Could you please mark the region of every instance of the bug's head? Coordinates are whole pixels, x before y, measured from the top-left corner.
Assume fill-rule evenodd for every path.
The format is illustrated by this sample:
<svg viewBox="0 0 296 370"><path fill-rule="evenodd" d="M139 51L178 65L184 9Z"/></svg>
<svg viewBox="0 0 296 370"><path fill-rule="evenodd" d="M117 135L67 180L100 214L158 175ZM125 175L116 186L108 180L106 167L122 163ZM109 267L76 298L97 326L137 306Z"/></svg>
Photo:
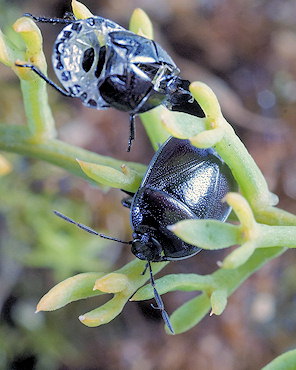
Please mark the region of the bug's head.
<svg viewBox="0 0 296 370"><path fill-rule="evenodd" d="M196 100L195 101L189 89L190 83L188 80L184 80L177 76L175 76L168 81L166 88L167 98L166 105L170 110L182 112L190 114L194 116L201 117L205 117L205 114L203 110Z"/></svg>
<svg viewBox="0 0 296 370"><path fill-rule="evenodd" d="M162 248L160 244L154 236L153 228L146 226L142 225L134 231L131 251L136 257L142 260L151 261L157 261L161 260L161 256Z"/></svg>

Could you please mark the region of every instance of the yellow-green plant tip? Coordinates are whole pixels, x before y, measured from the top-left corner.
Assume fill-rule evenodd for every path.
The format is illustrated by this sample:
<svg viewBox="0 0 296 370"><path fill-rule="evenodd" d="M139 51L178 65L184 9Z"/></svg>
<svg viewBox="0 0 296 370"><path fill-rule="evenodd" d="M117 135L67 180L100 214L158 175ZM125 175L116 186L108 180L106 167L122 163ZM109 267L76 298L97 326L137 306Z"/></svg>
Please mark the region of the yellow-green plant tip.
<svg viewBox="0 0 296 370"><path fill-rule="evenodd" d="M83 4L75 0L72 0L72 4L71 2L73 13L77 19L86 19L92 17L93 17L93 15L87 7Z"/></svg>
<svg viewBox="0 0 296 370"><path fill-rule="evenodd" d="M214 315L213 314L217 315L221 315L225 308L227 304L227 291L223 289L222 290L218 289L212 293L210 298L211 300L211 302L212 310L210 315Z"/></svg>
<svg viewBox="0 0 296 370"><path fill-rule="evenodd" d="M205 219L193 219L191 220L186 220L180 221L174 225L171 225L167 227L170 230L180 238L189 244L193 245L209 250L215 250L225 248L239 243L241 239L241 233L239 227L228 223L223 223L217 220Z"/></svg>
<svg viewBox="0 0 296 370"><path fill-rule="evenodd" d="M46 73L47 64L43 53L42 46L42 37L41 33L39 29L33 20L27 17L23 17L14 22L13 28L16 32L20 34L26 46L26 51L23 57L26 60L15 60L15 63L22 64L30 63L38 67L42 71ZM21 79L26 80L33 80L40 79L37 75L28 68L18 67L13 64L12 66L14 70Z"/></svg>
<svg viewBox="0 0 296 370"><path fill-rule="evenodd" d="M85 325L89 327L94 327L109 323L111 321L121 313L123 308L129 298L122 293L116 293L114 297L103 305L91 311L79 316L79 320Z"/></svg>
<svg viewBox="0 0 296 370"><path fill-rule="evenodd" d="M120 292L124 290L128 287L128 279L126 275L118 273L111 273L95 281L94 290L99 290L103 292L110 293L116 293Z"/></svg>
<svg viewBox="0 0 296 370"><path fill-rule="evenodd" d="M220 105L217 98L212 89L205 84L201 82L196 81L196 82L191 83L189 88L193 96L197 101L200 105L201 107L204 111L207 117L212 117L213 119L217 119L222 116Z"/></svg>
<svg viewBox="0 0 296 370"><path fill-rule="evenodd" d="M254 242L247 242L241 246L237 248L225 258L222 264L222 268L229 269L234 269L240 266L246 262L251 256L254 252L256 248L256 246Z"/></svg>
<svg viewBox="0 0 296 370"><path fill-rule="evenodd" d="M164 109L160 116L162 124L169 133L173 136L182 139L188 139L198 134L207 128L208 123L207 122L208 118L200 118L189 115L184 113L178 112L174 112L167 110L169 109Z"/></svg>
<svg viewBox="0 0 296 370"><path fill-rule="evenodd" d="M83 171L87 176L95 181L100 184L135 192L137 190L141 182L141 176L134 170L130 168L125 173L124 170L120 171L112 167L97 164L83 161L76 159Z"/></svg>
<svg viewBox="0 0 296 370"><path fill-rule="evenodd" d="M130 19L129 27L130 31L150 39L153 39L153 27L151 22L148 16L142 9L138 8L134 10Z"/></svg>
<svg viewBox="0 0 296 370"><path fill-rule="evenodd" d="M22 36L27 48L27 54L28 54L30 58L35 56L35 55L40 53L42 50L42 37L41 33L39 29L33 20L27 17L22 17L15 22L13 26L13 29ZM30 60L30 62L36 64L37 62L38 61Z"/></svg>
<svg viewBox="0 0 296 370"><path fill-rule="evenodd" d="M251 208L249 204L245 198L240 194L239 193L229 192L225 197L226 202L232 207L240 222L242 227L244 230L244 232L250 231L256 227L256 222Z"/></svg>
<svg viewBox="0 0 296 370"><path fill-rule="evenodd" d="M0 155L0 176L2 176L6 175L12 171L12 165L4 156Z"/></svg>
<svg viewBox="0 0 296 370"><path fill-rule="evenodd" d="M98 278L102 276L102 273L92 272L94 273L82 273L69 278L61 282L55 286L46 294L42 297L37 305L36 310L37 312L42 311L52 311L60 308L71 302L93 296L98 294L98 292L93 292L92 288L95 282Z"/></svg>
<svg viewBox="0 0 296 370"><path fill-rule="evenodd" d="M223 139L225 133L224 129L220 128L217 128L206 131L200 133L194 137L190 138L190 142L195 146L199 148L207 148L212 147L215 145Z"/></svg>
<svg viewBox="0 0 296 370"><path fill-rule="evenodd" d="M14 61L13 52L12 50L8 45L6 36L3 34L1 30L0 31L0 62L1 62L7 66L12 66Z"/></svg>
<svg viewBox="0 0 296 370"><path fill-rule="evenodd" d="M210 310L210 298L207 293L202 293L196 297L186 302L181 306L174 311L170 317L172 325L176 334L182 333L190 329L199 323L202 319Z"/></svg>
<svg viewBox="0 0 296 370"><path fill-rule="evenodd" d="M106 323L103 317L91 318L86 314L82 315L80 315L79 318L80 322L89 327L96 327Z"/></svg>

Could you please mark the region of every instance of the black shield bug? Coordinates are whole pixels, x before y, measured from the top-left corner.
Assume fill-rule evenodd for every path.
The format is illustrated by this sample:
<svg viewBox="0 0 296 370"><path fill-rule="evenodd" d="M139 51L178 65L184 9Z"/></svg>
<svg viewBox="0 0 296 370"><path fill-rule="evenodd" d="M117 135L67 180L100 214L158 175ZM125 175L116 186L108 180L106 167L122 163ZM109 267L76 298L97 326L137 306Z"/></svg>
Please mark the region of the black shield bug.
<svg viewBox="0 0 296 370"><path fill-rule="evenodd" d="M170 231L168 226L182 220L191 219L214 219L222 221L226 220L231 210L228 204L222 201L227 192L237 190L236 183L228 167L213 149L199 149L191 145L189 141L170 137L157 151L149 165L146 173L138 190L135 194L131 193L123 201L123 205L130 208L130 218L133 231L133 240L122 242L131 245L132 253L138 258L146 261L150 272L150 279L157 304L155 308L159 309L168 328L174 332L161 298L156 289L151 267L151 262L170 261L180 260L194 255L199 252L200 248L186 243ZM94 230L82 224L78 223L58 212L55 212L58 216L95 235L120 242L120 240L98 233Z"/></svg>
<svg viewBox="0 0 296 370"><path fill-rule="evenodd" d="M48 83L65 96L80 98L87 107L99 109L105 109L111 107L128 112L130 116L130 133L128 151L130 151L131 143L135 136L134 118L136 114L142 113L152 109L162 104L170 109L187 113L200 117L204 117L204 113L189 91L189 81L181 79L178 75L180 71L169 55L154 41L128 31L113 21L97 16L82 20L36 17L29 14L24 14L37 22L58 23L66 24L56 39L53 50L52 61L55 73L64 88L61 88L43 74L36 66L29 64L16 64L17 66L29 68L36 73Z"/></svg>

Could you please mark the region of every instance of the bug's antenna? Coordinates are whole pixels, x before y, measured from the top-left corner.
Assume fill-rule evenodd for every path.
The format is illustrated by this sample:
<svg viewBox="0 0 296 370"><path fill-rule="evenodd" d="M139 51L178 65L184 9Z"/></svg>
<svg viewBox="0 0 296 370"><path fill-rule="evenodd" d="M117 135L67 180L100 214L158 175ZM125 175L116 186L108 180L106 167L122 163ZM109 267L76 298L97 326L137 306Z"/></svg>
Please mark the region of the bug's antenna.
<svg viewBox="0 0 296 370"><path fill-rule="evenodd" d="M92 234L99 236L106 239L111 240L125 244L132 244L132 241L123 241L119 239L112 237L99 233L93 229L83 224L77 222L65 215L55 210L53 212L59 217L63 219L68 222L73 224L85 231Z"/></svg>
<svg viewBox="0 0 296 370"><path fill-rule="evenodd" d="M174 331L167 312L166 311L164 307L164 305L160 295L159 294L156 288L155 281L153 275L150 261L147 261L147 264L145 270L146 272L146 268L149 267L150 277L150 281L153 288L155 300L156 300L157 306L151 305L153 308L161 311L161 314L165 323L173 335L175 333Z"/></svg>

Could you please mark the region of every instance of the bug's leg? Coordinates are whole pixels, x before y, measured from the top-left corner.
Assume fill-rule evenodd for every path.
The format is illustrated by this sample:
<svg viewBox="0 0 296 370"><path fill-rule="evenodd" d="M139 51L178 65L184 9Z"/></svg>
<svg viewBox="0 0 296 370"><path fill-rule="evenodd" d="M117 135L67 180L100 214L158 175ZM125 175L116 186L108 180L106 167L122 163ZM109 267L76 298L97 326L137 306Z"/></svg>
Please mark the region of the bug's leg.
<svg viewBox="0 0 296 370"><path fill-rule="evenodd" d="M146 263L145 267L142 273L142 275L145 275L146 272L149 266L148 267L148 263Z"/></svg>
<svg viewBox="0 0 296 370"><path fill-rule="evenodd" d="M61 88L46 76L34 65L30 64L21 64L15 63L15 66L25 68L29 68L47 83L54 88L60 93L65 96L69 97L73 97L75 95L73 95L69 92Z"/></svg>
<svg viewBox="0 0 296 370"><path fill-rule="evenodd" d="M93 229L83 224L77 222L65 215L57 211L53 211L55 214L56 215L66 221L73 224L83 230L87 232L98 236L106 239L116 241L125 244L132 244L132 241L122 241L122 240L99 233Z"/></svg>
<svg viewBox="0 0 296 370"><path fill-rule="evenodd" d="M121 202L122 205L127 208L131 208L132 199L134 198L131 197L126 197L122 199Z"/></svg>
<svg viewBox="0 0 296 370"><path fill-rule="evenodd" d="M135 138L135 116L134 114L130 114L130 134L128 144L127 152L130 152L131 148L132 142Z"/></svg>
<svg viewBox="0 0 296 370"><path fill-rule="evenodd" d="M123 189L120 189L121 191L125 193L131 197L132 197L136 194L133 192L127 191Z"/></svg>
<svg viewBox="0 0 296 370"><path fill-rule="evenodd" d="M174 331L168 315L164 307L164 305L160 295L159 294L156 288L155 281L153 275L150 261L148 261L147 264L149 268L150 276L150 281L154 292L154 296L157 304L157 306L150 305L155 309L160 310L161 312L162 317L165 323L173 335L174 333Z"/></svg>
<svg viewBox="0 0 296 370"><path fill-rule="evenodd" d="M71 17L63 18L59 18L41 17L35 16L30 13L26 13L22 16L28 17L35 21L35 22L46 23L57 24L55 23L64 24L70 24L74 22L76 20Z"/></svg>
<svg viewBox="0 0 296 370"><path fill-rule="evenodd" d="M121 202L121 203L124 207L131 208L131 206L132 200L135 194L136 193L133 193L122 189L120 190L127 194L129 195L129 196L122 199Z"/></svg>
<svg viewBox="0 0 296 370"><path fill-rule="evenodd" d="M73 13L69 11L65 12L65 13L63 17L64 20L72 21L73 22L77 20L77 19Z"/></svg>

